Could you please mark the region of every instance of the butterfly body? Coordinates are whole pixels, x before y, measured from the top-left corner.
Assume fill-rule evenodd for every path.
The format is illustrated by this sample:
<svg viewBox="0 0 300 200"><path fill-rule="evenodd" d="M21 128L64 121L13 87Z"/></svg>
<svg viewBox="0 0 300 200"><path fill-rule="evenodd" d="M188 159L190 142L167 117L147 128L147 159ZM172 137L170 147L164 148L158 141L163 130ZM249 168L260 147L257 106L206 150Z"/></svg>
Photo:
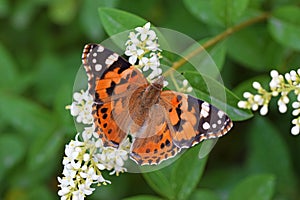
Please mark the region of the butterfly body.
<svg viewBox="0 0 300 200"><path fill-rule="evenodd" d="M224 112L205 102L189 95L173 91L162 91L164 78L160 77L152 83L149 83L140 71L119 56L115 53L97 44L90 44L85 46L82 57L84 66L88 75L89 89L90 94L94 97L93 114L96 131L106 146L118 147L121 142L130 134L133 138L131 148L130 158L140 165L154 164L158 164L162 161L174 156L184 148L188 148L206 139L219 137L227 133L232 126L232 122Z"/></svg>

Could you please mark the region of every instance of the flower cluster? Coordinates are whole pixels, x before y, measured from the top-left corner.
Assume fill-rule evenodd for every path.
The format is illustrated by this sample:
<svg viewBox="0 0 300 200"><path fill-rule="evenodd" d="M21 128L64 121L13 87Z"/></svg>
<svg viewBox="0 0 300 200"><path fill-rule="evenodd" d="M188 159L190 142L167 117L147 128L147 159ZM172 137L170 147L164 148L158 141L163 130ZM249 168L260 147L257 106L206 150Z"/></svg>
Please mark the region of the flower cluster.
<svg viewBox="0 0 300 200"><path fill-rule="evenodd" d="M298 135L300 132L300 115L299 117L300 111L300 68L297 72L293 70L283 76L283 75L279 74L276 70L272 70L270 73L272 79L269 84L270 88L270 91L265 90L261 85L261 84L257 82L253 82L253 88L257 90L257 94L253 94L249 92L244 92L243 96L248 100L244 101L239 101L237 105L241 108L252 109L254 112L260 108L260 114L265 116L268 112L268 105L272 97L280 96L277 103L279 112L284 113L287 111L287 105L290 101L288 96L292 91L297 97L297 101L293 102L291 106L295 109L291 114L297 118L292 120L293 128L292 126L291 133L294 135Z"/></svg>
<svg viewBox="0 0 300 200"><path fill-rule="evenodd" d="M129 63L130 63L145 72L151 69L150 73L147 78L151 83L155 79L162 74L162 69L158 67L160 66L160 57L161 59L159 46L157 42L157 38L156 34L153 30L149 30L151 25L148 21L143 27L139 27L135 28L135 32L130 32L129 37L125 44L126 46L125 55L129 56ZM138 65L135 65L137 62L138 61Z"/></svg>
<svg viewBox="0 0 300 200"><path fill-rule="evenodd" d="M58 177L60 190L58 191L58 195L63 199L74 199L83 200L88 195L89 195L96 189L91 187L93 183L98 185L110 183L111 182L103 178L101 171L106 170L111 171L110 175L114 174L119 175L119 173L126 172L126 168L123 167L125 162L128 158L128 154L130 146L129 140L125 140L118 148L104 147L102 141L94 130L95 130L92 117L92 98L87 91L81 91L80 93L75 92L73 96L75 101L71 105L66 107L70 110L71 115L75 118L77 122L87 125L82 132L77 134L74 141L73 139L65 148L65 156L63 160L64 169L62 173L63 177Z"/></svg>
<svg viewBox="0 0 300 200"><path fill-rule="evenodd" d="M77 123L90 124L94 123L93 122L93 117L91 113L92 113L93 98L89 95L88 96L88 91L85 91L81 90L80 92L76 92L73 94L73 98L75 101L70 105L66 106L66 109L70 109L71 113L71 115L75 118Z"/></svg>

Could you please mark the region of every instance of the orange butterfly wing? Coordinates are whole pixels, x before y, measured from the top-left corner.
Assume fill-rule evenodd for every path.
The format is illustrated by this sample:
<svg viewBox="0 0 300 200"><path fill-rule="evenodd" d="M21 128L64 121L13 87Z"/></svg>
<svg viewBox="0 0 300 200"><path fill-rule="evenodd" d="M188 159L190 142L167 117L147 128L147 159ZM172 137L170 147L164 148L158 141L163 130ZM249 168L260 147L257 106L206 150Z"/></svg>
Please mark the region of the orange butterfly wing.
<svg viewBox="0 0 300 200"><path fill-rule="evenodd" d="M88 76L88 81L89 85L88 89L90 94L94 97L94 101L92 114L93 114L96 131L102 139L105 146L112 146L117 147L127 135L131 121L130 120L128 110L129 101L128 97L135 91L137 87L148 84L147 81L141 73L121 57L117 54L97 44L90 44L85 46L82 57L84 66Z"/></svg>
<svg viewBox="0 0 300 200"><path fill-rule="evenodd" d="M160 95L158 102L151 107L149 113L140 108L136 109L140 103L147 100L142 98L144 91L151 86L140 72L115 53L97 44L91 44L85 46L82 58L88 76L89 88L88 86L89 93L94 97L93 114L96 131L106 146L112 146L117 147L129 133L133 136L133 140L130 157L136 162L141 165L152 164L158 164L164 160L174 156L183 148L188 148L200 142L205 139L219 137L227 133L232 126L232 122L224 112L209 104L203 101L188 95L172 91L159 91Z"/></svg>
<svg viewBox="0 0 300 200"><path fill-rule="evenodd" d="M149 116L149 120L145 121L148 127L143 129L142 136L136 138L133 143L131 156L139 165L158 164L165 160L175 156L183 148L188 148L197 144L206 139L220 137L227 133L231 128L233 124L229 117L224 112L209 104L192 96L177 92L171 91L162 91L159 102L152 107L153 112L150 112Z"/></svg>
<svg viewBox="0 0 300 200"><path fill-rule="evenodd" d="M170 128L171 134L174 144L180 148L188 148L206 139L215 138L220 137L224 135L232 128L233 124L229 117L222 111L217 108L206 102L189 95L177 92L171 91L163 91L161 94L161 99L160 103L165 109L166 115L169 116L167 119Z"/></svg>
<svg viewBox="0 0 300 200"><path fill-rule="evenodd" d="M135 162L141 165L158 164L164 160L175 156L180 150L173 142L172 135L168 124L166 118L165 114L163 111L164 108L157 104L156 104L151 107L148 119L144 123L144 124L136 134L131 148L131 152L130 156Z"/></svg>

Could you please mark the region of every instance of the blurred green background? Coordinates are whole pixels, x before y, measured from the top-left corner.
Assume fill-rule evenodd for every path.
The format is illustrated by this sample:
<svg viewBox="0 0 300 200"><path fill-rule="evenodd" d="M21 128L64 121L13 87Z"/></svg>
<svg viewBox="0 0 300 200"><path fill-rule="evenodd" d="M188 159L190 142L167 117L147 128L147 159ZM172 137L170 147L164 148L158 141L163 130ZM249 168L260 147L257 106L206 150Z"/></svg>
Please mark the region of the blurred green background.
<svg viewBox="0 0 300 200"><path fill-rule="evenodd" d="M227 37L220 52L221 60L218 64L226 87L242 98L243 91L250 90L252 81L259 80L267 85L270 80L268 76L270 69L277 69L281 74L300 67L300 4L298 0L238 0L233 2L217 0L208 1L202 0L148 0L62 0L0 0L0 186L0 199L57 199L57 176L61 176L64 145L74 138L76 131L71 115L64 107L72 102L72 89L76 74L81 64L81 52L86 43L99 43L108 37L99 16L98 7L112 7L132 13L150 21L153 25L177 30L199 41L213 38L227 28L251 19L266 12L270 13L269 18L249 26ZM265 118L255 114L251 120L236 122L234 128L226 137L220 139L210 154L201 179L189 199L247 199L300 199L300 158L300 136L292 136L290 132L292 116L290 108L287 114L278 114L276 101L272 101L269 114ZM89 199L120 199L136 195L153 195L163 199L168 197L150 184L149 177L145 180L142 174L122 174L118 177L113 177L103 174L112 181L111 185L99 187ZM271 181L262 182L262 191L258 183L247 190L243 183L255 175L261 175L262 179ZM259 195L255 198L253 196L254 191L260 191ZM270 184L267 189L265 182ZM263 179L266 175L270 179Z"/></svg>

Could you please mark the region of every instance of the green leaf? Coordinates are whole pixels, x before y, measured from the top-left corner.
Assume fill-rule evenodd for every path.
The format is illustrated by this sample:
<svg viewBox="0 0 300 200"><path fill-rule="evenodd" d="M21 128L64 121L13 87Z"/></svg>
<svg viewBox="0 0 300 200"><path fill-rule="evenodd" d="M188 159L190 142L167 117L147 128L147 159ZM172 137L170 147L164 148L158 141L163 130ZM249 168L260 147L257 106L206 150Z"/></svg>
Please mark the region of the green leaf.
<svg viewBox="0 0 300 200"><path fill-rule="evenodd" d="M110 37L109 39L101 43L105 46L110 48L111 44L111 40L117 44L119 48L125 49L125 44L128 39L129 34L134 28L144 26L147 22L146 20L136 15L120 10L112 8L99 8L99 13L101 21L104 27L104 28ZM169 48L169 46L164 37L157 28L151 26L151 30L152 28L156 33L160 47L164 50Z"/></svg>
<svg viewBox="0 0 300 200"><path fill-rule="evenodd" d="M99 13L101 21L107 33L111 36L121 32L136 28L137 26L141 26L148 22L144 19L128 12L112 8L99 8Z"/></svg>
<svg viewBox="0 0 300 200"><path fill-rule="evenodd" d="M43 108L35 103L23 97L19 96L10 95L5 93L0 93L0 113L2 120L11 125L16 129L22 131L20 132L25 133L29 136L36 136L37 133L43 133L48 131L53 128L54 124L54 120L48 111Z"/></svg>
<svg viewBox="0 0 300 200"><path fill-rule="evenodd" d="M129 31L139 26L143 26L147 21L144 19L128 12L123 11L121 10L110 8L99 8L99 13L102 24L105 30L108 34L108 35L112 37L113 41L120 47L124 47L125 43L128 39Z"/></svg>
<svg viewBox="0 0 300 200"><path fill-rule="evenodd" d="M247 160L246 165L248 170L254 173L271 173L275 175L277 180L277 191L285 196L295 195L296 187L295 173L292 169L292 165L287 144L284 141L278 129L274 127L271 123L264 118L257 115L248 132L248 136L249 146ZM288 132L284 134L288 134Z"/></svg>
<svg viewBox="0 0 300 200"><path fill-rule="evenodd" d="M2 180L8 170L18 163L24 156L25 152L25 145L21 138L19 137L15 134L11 133L12 134L4 134L0 135L0 180Z"/></svg>
<svg viewBox="0 0 300 200"><path fill-rule="evenodd" d="M0 42L0 74L5 74L5 76L1 76L0 81L0 88L11 89L13 84L14 86L17 79L17 67L13 58L10 54Z"/></svg>
<svg viewBox="0 0 300 200"><path fill-rule="evenodd" d="M196 200L194 199L201 200L217 200L221 199L212 191L207 189L199 189L195 190L192 194L189 199L192 200Z"/></svg>
<svg viewBox="0 0 300 200"><path fill-rule="evenodd" d="M183 1L186 7L194 16L202 21L207 24L214 26L221 26L222 28L223 24L222 21L216 16L214 12L212 12L212 5L211 1L203 0L185 0Z"/></svg>
<svg viewBox="0 0 300 200"><path fill-rule="evenodd" d="M163 199L155 196L145 195L137 195L139 196L134 196L122 199L125 200L161 200Z"/></svg>
<svg viewBox="0 0 300 200"><path fill-rule="evenodd" d="M212 0L210 2L212 6L212 10L213 10L215 15L221 20L226 27L233 25L240 17L243 13L247 7L248 3L248 0Z"/></svg>
<svg viewBox="0 0 300 200"><path fill-rule="evenodd" d="M242 109L237 107L237 105L239 98L222 85L222 84L207 76L203 75L200 76L199 73L188 71L183 74L188 80L192 87L193 87L197 97L208 102L212 103L213 105L226 112L233 121L237 121L244 120L248 119L254 115L248 110Z"/></svg>
<svg viewBox="0 0 300 200"><path fill-rule="evenodd" d="M168 199L187 199L188 197L196 186L199 181L201 177L206 163L207 157L200 159L198 157L199 151L202 145L198 145L190 149L181 154L177 156L181 156L174 162L170 165L159 170L154 171L149 173L144 173L143 175L145 179L151 188L159 194L164 197Z"/></svg>
<svg viewBox="0 0 300 200"><path fill-rule="evenodd" d="M206 164L207 158L207 157L200 159L199 160L198 155L201 145L198 145L194 147L189 149L185 152L183 154L174 164L174 166L171 177L171 181L173 189L176 195L176 199L180 200L187 199L190 195L197 185L203 173Z"/></svg>
<svg viewBox="0 0 300 200"><path fill-rule="evenodd" d="M286 7L281 7L273 11L272 16L269 21L268 27L271 34L275 40L284 46L286 46L292 48L296 50L300 50L300 20L299 22L300 16L300 8L297 6L284 6Z"/></svg>
<svg viewBox="0 0 300 200"><path fill-rule="evenodd" d="M240 31L236 33L230 37L227 44L229 48L227 49L230 56L235 60L240 63L244 66L252 70L259 71L270 71L271 69L275 69L274 66L280 66L284 60L285 56L285 49L273 40L270 36L267 30L264 26L258 25L253 26L249 27Z"/></svg>
<svg viewBox="0 0 300 200"><path fill-rule="evenodd" d="M273 175L263 174L265 175L255 175L248 177L239 183L233 190L230 194L228 199L231 200L238 200L242 199L247 200L268 200L272 198L274 191L275 183L275 179Z"/></svg>
<svg viewBox="0 0 300 200"><path fill-rule="evenodd" d="M156 192L162 196L168 199L174 199L175 195L175 191L173 190L171 181L170 180L170 174L169 176L170 170L168 173L169 168L173 166L169 166L162 169L147 173L143 173L143 176L147 182L150 187Z"/></svg>
<svg viewBox="0 0 300 200"><path fill-rule="evenodd" d="M119 0L86 0L82 2L82 8L80 11L79 21L86 35L93 40L98 39L103 36L103 28L99 20L98 13L98 7L114 7Z"/></svg>

